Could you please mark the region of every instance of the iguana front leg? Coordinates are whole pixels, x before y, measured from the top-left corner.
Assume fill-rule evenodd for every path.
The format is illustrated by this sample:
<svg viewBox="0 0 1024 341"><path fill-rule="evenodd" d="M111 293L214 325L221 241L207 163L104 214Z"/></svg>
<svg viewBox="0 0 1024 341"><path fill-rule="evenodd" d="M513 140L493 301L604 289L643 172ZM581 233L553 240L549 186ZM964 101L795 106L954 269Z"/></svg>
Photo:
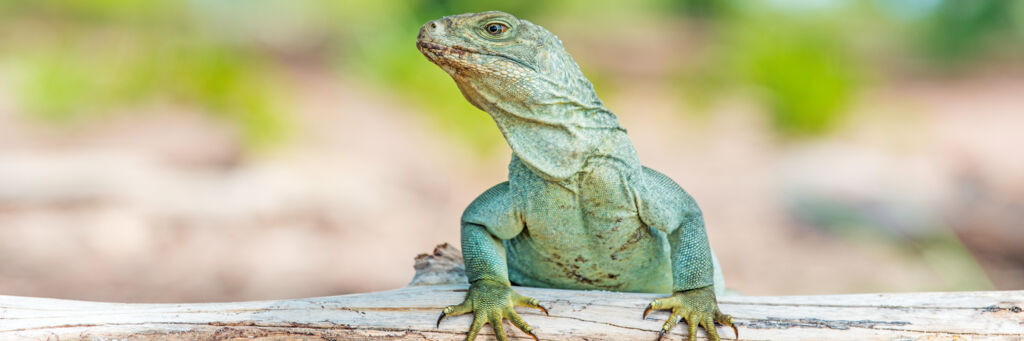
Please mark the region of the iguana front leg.
<svg viewBox="0 0 1024 341"><path fill-rule="evenodd" d="M703 326L712 341L720 341L715 325L716 322L726 326L732 327L738 340L738 331L732 322L732 317L724 314L719 310L715 293L715 263L707 237L702 214L692 197L667 176L645 167L643 174L644 178L637 194L641 219L650 226L666 233L669 239L673 286L673 293L671 297L653 300L643 312L644 319L651 310L671 310L669 317L659 333L659 340L673 328L679 321L685 319L689 327L689 340L695 340L698 326Z"/></svg>
<svg viewBox="0 0 1024 341"><path fill-rule="evenodd" d="M506 341L507 337L503 330L502 319L508 319L513 325L538 340L531 327L513 310L516 305L540 309L547 314L547 310L538 304L537 300L520 295L512 290L508 279L506 253L501 240L514 237L522 231L523 225L513 208L506 181L490 189L479 196L466 210L462 217L461 241L467 276L471 284L465 299L462 303L444 308L437 322L438 326L445 317L460 315L471 312L475 315L465 341L473 341L485 323L490 323L498 340Z"/></svg>
<svg viewBox="0 0 1024 341"><path fill-rule="evenodd" d="M714 272L712 257L704 228L703 219L697 211L696 216L690 216L684 225L674 230L669 236L670 249L673 274L673 296L654 300L643 312L644 320L651 310L671 309L671 314L659 333L659 340L681 320L685 319L689 327L689 340L695 340L698 325L704 327L712 341L720 341L715 325L716 322L731 327L738 340L738 331L732 322L732 317L724 314L719 310L713 282Z"/></svg>

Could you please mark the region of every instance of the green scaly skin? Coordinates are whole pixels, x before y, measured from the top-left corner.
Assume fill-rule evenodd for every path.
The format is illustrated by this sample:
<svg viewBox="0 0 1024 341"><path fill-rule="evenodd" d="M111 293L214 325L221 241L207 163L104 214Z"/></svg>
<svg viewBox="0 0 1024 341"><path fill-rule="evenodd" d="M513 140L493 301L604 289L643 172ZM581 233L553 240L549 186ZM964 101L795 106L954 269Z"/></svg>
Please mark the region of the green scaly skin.
<svg viewBox="0 0 1024 341"><path fill-rule="evenodd" d="M715 322L734 328L731 317L719 311L715 294L724 288L721 272L707 240L702 213L692 198L669 177L641 165L633 146L614 114L606 108L558 38L538 25L499 11L449 16L423 24L416 45L427 58L451 75L469 102L491 115L513 151L508 180L487 190L471 203L462 216L462 246L470 288L463 303L445 308L439 318L472 312L475 316L466 340L473 340L484 324L490 323L499 340L507 340L501 322L504 318L536 339L532 329L512 308L522 306L544 309L534 299L515 294L510 284L551 288L666 293L672 296L653 301L643 313L644 319L650 310L672 310L658 339L684 318L690 327L690 340L695 338L697 326L703 326L712 340L718 340Z"/></svg>

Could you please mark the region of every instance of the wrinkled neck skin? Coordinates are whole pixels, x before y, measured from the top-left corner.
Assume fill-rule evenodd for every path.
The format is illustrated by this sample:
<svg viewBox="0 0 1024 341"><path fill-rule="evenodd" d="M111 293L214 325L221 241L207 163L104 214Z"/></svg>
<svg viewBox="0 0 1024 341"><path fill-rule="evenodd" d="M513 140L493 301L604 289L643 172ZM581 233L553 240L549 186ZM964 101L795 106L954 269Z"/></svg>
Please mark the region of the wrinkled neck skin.
<svg viewBox="0 0 1024 341"><path fill-rule="evenodd" d="M590 82L584 78L575 63L570 60L563 73L576 77L572 79L554 79L543 77L515 82L499 81L477 78L470 72L453 72L452 76L465 96L473 105L490 114L518 159L539 176L550 181L562 181L585 169L589 160L596 157L612 160L628 168L640 169L640 164L635 151L624 129L620 127L616 116L603 105L596 95Z"/></svg>

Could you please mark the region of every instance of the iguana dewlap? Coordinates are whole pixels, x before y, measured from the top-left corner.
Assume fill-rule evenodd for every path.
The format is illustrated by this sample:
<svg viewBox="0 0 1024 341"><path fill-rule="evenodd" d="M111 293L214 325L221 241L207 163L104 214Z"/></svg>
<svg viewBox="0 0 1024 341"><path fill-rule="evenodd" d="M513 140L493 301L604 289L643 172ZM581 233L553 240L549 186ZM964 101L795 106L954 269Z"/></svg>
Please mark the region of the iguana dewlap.
<svg viewBox="0 0 1024 341"><path fill-rule="evenodd" d="M732 319L718 310L716 296L724 287L720 271L707 240L702 213L692 198L667 176L642 166L632 144L614 114L604 107L593 88L556 36L539 26L501 11L449 16L423 24L416 45L425 56L450 74L470 103L491 115L513 151L508 180L489 189L471 203L462 216L462 249L471 286L463 303L445 308L440 318L472 312L475 317L466 340L472 340L485 323L491 324L500 340L506 340L501 321L505 319L532 336L532 330L512 309L513 305L541 308L536 300L516 294L510 284L541 287L664 293L672 296L653 301L643 315L652 309L672 309L670 317L661 332L667 332L682 318L688 321L692 340L698 324L706 329L713 340L718 340L714 322L732 326Z"/></svg>

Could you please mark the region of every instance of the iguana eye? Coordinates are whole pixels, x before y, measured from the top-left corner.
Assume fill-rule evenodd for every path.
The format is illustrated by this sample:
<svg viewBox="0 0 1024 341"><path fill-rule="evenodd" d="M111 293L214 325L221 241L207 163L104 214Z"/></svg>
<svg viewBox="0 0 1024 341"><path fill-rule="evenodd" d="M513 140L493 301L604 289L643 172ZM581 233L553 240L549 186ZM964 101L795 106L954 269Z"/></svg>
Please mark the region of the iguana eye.
<svg viewBox="0 0 1024 341"><path fill-rule="evenodd" d="M509 28L506 24L494 22L489 24L485 25L485 31L489 34L493 36L498 36L506 32Z"/></svg>

